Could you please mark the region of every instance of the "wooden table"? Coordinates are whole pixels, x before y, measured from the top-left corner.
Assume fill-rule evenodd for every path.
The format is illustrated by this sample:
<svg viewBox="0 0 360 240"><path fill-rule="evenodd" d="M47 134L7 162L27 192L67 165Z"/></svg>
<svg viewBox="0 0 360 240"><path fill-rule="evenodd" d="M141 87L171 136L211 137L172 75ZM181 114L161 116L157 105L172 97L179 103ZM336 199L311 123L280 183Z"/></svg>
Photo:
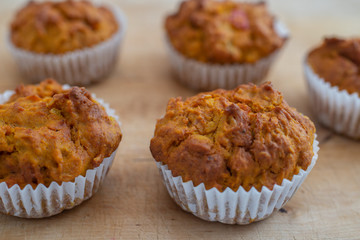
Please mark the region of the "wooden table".
<svg viewBox="0 0 360 240"><path fill-rule="evenodd" d="M360 239L360 143L335 134L317 125L317 131L320 142L320 156L317 164L303 185L281 212L276 212L266 220L246 226L228 225L203 221L181 210L171 199L161 181L158 171L149 151L149 143L153 133L156 120L164 113L167 102L170 97L181 96L185 97L196 94L174 81L164 47L162 23L165 14L175 8L177 1L163 0L132 0L114 1L128 14L129 26L122 50L121 59L111 77L102 83L88 88L111 104L121 118L124 136L112 168L103 186L93 198L73 209L53 217L39 220L32 220L0 215L0 239L193 239L197 238L210 239ZM272 0L270 4L271 9L287 24L291 32L291 38L267 79L273 82L276 88L283 92L288 103L311 117L302 69L303 56L308 48L319 43L323 35L336 34L347 36L359 34L359 20L360 0L304 0L300 1ZM0 5L0 71L1 75L0 90L12 89L22 81L4 41L7 28L14 11L25 1L1 0Z"/></svg>

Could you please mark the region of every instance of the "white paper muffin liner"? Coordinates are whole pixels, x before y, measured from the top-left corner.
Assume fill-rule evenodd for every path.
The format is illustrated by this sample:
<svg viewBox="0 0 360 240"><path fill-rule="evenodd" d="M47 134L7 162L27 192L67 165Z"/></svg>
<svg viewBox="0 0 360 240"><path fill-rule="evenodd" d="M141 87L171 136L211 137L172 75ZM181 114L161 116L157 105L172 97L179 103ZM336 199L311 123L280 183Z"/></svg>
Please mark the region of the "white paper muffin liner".
<svg viewBox="0 0 360 240"><path fill-rule="evenodd" d="M48 188L44 184L39 184L34 190L30 184L27 184L22 190L17 183L9 188L5 182L0 182L0 213L25 218L39 218L48 217L60 213L64 210L73 208L91 197L96 193L104 180L115 157L117 149L115 150L110 157L104 159L102 163L96 168L87 170L85 176L77 176L73 182L62 182L60 186L57 182L52 182ZM115 115L115 111L109 107L109 105L92 94L92 95L105 109L108 115L114 117L119 123L119 118ZM15 91L7 91L0 95L0 104L6 102ZM68 85L63 85L64 89L70 88Z"/></svg>
<svg viewBox="0 0 360 240"><path fill-rule="evenodd" d="M117 21L119 28L117 32L113 34L110 38L92 47L82 49L63 54L41 54L21 49L14 45L11 40L10 33L8 33L7 40L7 44L16 62L20 72L29 83L37 83L47 78L52 78L57 79L58 82L74 85L87 85L91 83L100 81L110 74L116 64L118 56L119 49L123 41L127 26L127 20L124 13L119 8L114 5L107 5L99 5L104 6L111 10Z"/></svg>
<svg viewBox="0 0 360 240"><path fill-rule="evenodd" d="M360 96L356 93L350 94L345 90L341 90L341 92L337 86L331 86L331 84L318 76L307 63L305 59L304 67L305 77L307 81L309 95L313 112L316 116L320 123L332 129L336 132L356 139L360 139Z"/></svg>
<svg viewBox="0 0 360 240"><path fill-rule="evenodd" d="M267 56L252 64L248 63L240 64L215 64L205 63L191 59L185 57L174 48L168 38L166 36L166 44L172 67L177 79L184 85L195 90L210 91L218 88L229 89L233 89L239 85L251 82L257 84L263 81L274 61L277 57L283 46ZM282 22L275 20L274 23L274 28L279 36L285 39L289 38L289 32L286 27Z"/></svg>
<svg viewBox="0 0 360 240"><path fill-rule="evenodd" d="M229 188L220 193L215 187L207 191L203 183L194 187L192 180L184 183L181 176L173 177L172 172L167 165L157 162L157 166L161 174L164 183L171 197L183 210L187 211L200 218L209 221L216 221L228 224L248 224L252 222L261 220L268 217L273 213L275 209L278 210L284 206L291 198L300 186L314 166L317 160L319 147L315 134L315 139L313 145L313 149L314 155L311 162L306 171L301 169L298 174L293 176L292 180L284 179L281 185L274 184L273 190L269 190L267 187L263 187L260 192L253 187L247 192L242 186L235 192Z"/></svg>

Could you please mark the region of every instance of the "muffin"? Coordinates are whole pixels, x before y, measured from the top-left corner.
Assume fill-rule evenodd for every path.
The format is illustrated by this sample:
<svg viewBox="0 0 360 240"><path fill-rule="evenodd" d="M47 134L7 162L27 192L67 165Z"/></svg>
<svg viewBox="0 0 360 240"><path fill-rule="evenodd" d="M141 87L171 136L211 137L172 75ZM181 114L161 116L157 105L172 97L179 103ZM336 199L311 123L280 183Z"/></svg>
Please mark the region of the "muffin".
<svg viewBox="0 0 360 240"><path fill-rule="evenodd" d="M9 39L9 47L19 66L21 72L30 82L38 82L48 77L55 77L59 82L84 85L93 82L99 81L108 75L116 64L118 50L126 28L126 21L124 16L120 10L114 6L96 6L87 1L76 1L68 0L57 2L52 1L38 2L30 1L27 5L17 12L10 26Z"/></svg>
<svg viewBox="0 0 360 240"><path fill-rule="evenodd" d="M108 111L94 99L86 89L77 87L66 89L53 80L49 79L37 85L19 86L11 96L8 92L1 100L7 97L7 101L2 101L0 107L0 164L0 212L21 217L44 217L53 215L77 205L89 198L95 193L104 178L113 159L122 137L121 131L118 123L114 117L108 115Z"/></svg>
<svg viewBox="0 0 360 240"><path fill-rule="evenodd" d="M308 84L309 93L312 104L313 112L321 123L337 132L356 139L360 139L360 100L359 96L360 92L360 39L356 38L345 39L335 38L325 38L321 45L311 50L307 55L305 59L305 74Z"/></svg>
<svg viewBox="0 0 360 240"><path fill-rule="evenodd" d="M292 196L315 164L318 150L314 125L308 118L299 113L285 102L280 92L274 90L271 84L267 82L259 86L251 84L241 85L233 90L217 90L210 92L198 94L183 101L179 98L174 98L169 101L165 116L158 121L150 146L151 152L156 161L170 195L182 208L205 220L234 224L245 224L265 218L271 214L275 209L280 209Z"/></svg>
<svg viewBox="0 0 360 240"><path fill-rule="evenodd" d="M171 61L175 72L179 80L187 86L196 90L212 90L220 87L225 88L233 88L240 84L249 82L258 83L264 79L279 50L283 47L288 35L286 28L269 13L264 2L256 3L228 1L202 0L189 0L181 3L179 10L165 19L166 38Z"/></svg>

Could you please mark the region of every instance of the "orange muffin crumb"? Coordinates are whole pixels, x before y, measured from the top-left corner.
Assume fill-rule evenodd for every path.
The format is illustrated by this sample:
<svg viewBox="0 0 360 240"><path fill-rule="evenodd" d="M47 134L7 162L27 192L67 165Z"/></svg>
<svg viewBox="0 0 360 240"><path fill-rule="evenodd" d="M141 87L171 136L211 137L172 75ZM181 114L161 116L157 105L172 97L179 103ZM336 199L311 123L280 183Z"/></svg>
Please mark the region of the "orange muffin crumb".
<svg viewBox="0 0 360 240"><path fill-rule="evenodd" d="M65 90L53 80L47 80L36 86L19 86L8 102L0 105L0 182L6 182L9 187L17 183L22 188L29 183L34 187L41 183L48 187L54 181L60 184L63 182L72 181L79 175L84 175L87 170L99 166L105 158L110 156L117 148L122 136L119 125L113 117L108 116L103 107L98 104L84 88L75 87Z"/></svg>
<svg viewBox="0 0 360 240"><path fill-rule="evenodd" d="M103 7L96 7L87 1L74 1L69 0L60 2L35 2L31 1L17 13L11 25L11 41L18 47L30 51L38 53L45 53L60 54L92 46L108 39L118 30L118 25L111 11Z"/></svg>
<svg viewBox="0 0 360 240"><path fill-rule="evenodd" d="M349 39L329 38L325 38L322 45L312 50L309 54L307 58L308 63L316 74L333 86L337 86L341 90L345 90L350 93L358 93L360 96L360 38Z"/></svg>
<svg viewBox="0 0 360 240"><path fill-rule="evenodd" d="M274 17L268 13L265 3L244 3L232 1L198 0L189 0L182 3L178 12L166 18L165 26L169 40L175 49L188 58L194 59L203 62L224 64L243 63L253 63L264 57L269 55L284 44L285 39L278 36L274 29Z"/></svg>
<svg viewBox="0 0 360 240"><path fill-rule="evenodd" d="M154 136L151 142L150 149L155 160L167 165L172 172L173 176L181 176L184 182L192 180L195 186L204 183L206 190L215 187L222 192L228 187L235 191L241 186L247 191L254 187L260 191L263 186L273 189L274 184L281 184L284 179L290 179L302 169L306 170L310 164L313 156L313 145L315 130L314 124L307 118L292 108L284 101L281 93L273 89L271 83L266 83L258 87L252 84L242 85L234 90L219 90L199 94L184 101L179 98L174 98L169 101L165 116L157 122Z"/></svg>

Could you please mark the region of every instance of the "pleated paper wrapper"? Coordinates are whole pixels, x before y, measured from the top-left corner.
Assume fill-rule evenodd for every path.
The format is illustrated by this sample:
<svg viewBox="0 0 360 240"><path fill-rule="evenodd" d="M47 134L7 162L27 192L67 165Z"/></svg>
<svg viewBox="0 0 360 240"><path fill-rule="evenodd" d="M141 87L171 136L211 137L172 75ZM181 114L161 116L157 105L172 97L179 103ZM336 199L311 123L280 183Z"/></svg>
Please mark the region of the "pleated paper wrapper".
<svg viewBox="0 0 360 240"><path fill-rule="evenodd" d="M58 214L64 210L73 208L91 197L95 194L104 180L115 157L117 149L115 150L110 157L104 159L102 163L96 168L87 170L85 176L79 176L75 178L74 182L64 182L60 185L53 181L48 188L42 184L40 184L34 190L30 184L21 189L17 184L9 188L5 182L0 182L0 213L25 218L40 218L47 217ZM115 111L109 107L109 105L102 100L98 98L93 94L92 96L104 107L108 115L114 117L119 123L119 118L115 115ZM5 103L14 92L12 91L7 91L0 95L0 104ZM64 85L64 89L70 88L68 86Z"/></svg>
<svg viewBox="0 0 360 240"><path fill-rule="evenodd" d="M19 48L13 44L9 33L7 37L7 44L16 62L20 72L29 83L37 83L47 78L54 78L59 82L64 84L79 85L87 85L91 83L101 81L109 75L116 65L118 57L119 49L123 41L127 26L127 20L124 13L117 7L113 5L106 4L105 7L112 11L117 21L119 29L108 39L91 47L62 54L43 54L32 52Z"/></svg>
<svg viewBox="0 0 360 240"><path fill-rule="evenodd" d="M247 224L267 218L276 210L282 208L291 198L303 182L316 163L318 156L317 152L319 151L318 142L315 137L313 148L314 155L311 162L306 171L301 169L298 174L293 176L292 180L284 179L281 185L274 184L273 190L269 190L267 187L263 187L260 192L253 187L249 191L245 191L242 186L235 192L229 188L220 193L215 187L207 191L203 183L195 187L192 181L183 182L181 176L173 177L171 170L169 170L167 165L163 165L157 161L157 165L169 194L173 199L183 210L187 211L200 218L209 221L216 221L228 224Z"/></svg>
<svg viewBox="0 0 360 240"><path fill-rule="evenodd" d="M166 44L172 67L177 79L184 85L194 90L209 91L219 88L228 89L232 89L241 84L249 83L250 82L256 84L262 82L268 73L268 72L283 46L272 53L270 55L263 58L252 64L248 63L240 64L213 64L205 63L184 57L172 45L169 39L166 36ZM282 22L275 20L274 23L274 28L279 36L285 39L289 39L289 32L286 27Z"/></svg>
<svg viewBox="0 0 360 240"><path fill-rule="evenodd" d="M336 132L356 139L360 139L360 98L358 93L349 94L346 90L341 90L336 86L331 86L330 83L325 81L313 72L312 68L307 64L305 59L304 67L305 75L307 82L311 106L313 111L320 123L332 129Z"/></svg>

